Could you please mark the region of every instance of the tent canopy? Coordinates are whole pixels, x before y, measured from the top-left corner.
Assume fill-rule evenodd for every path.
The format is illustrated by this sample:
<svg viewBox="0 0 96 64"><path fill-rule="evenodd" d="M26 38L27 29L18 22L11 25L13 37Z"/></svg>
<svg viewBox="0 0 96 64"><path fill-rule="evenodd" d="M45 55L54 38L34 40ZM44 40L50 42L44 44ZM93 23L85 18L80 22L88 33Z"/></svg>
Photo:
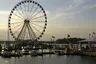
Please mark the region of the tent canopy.
<svg viewBox="0 0 96 64"><path fill-rule="evenodd" d="M78 42L96 42L96 34L93 35L88 38L88 39L80 41Z"/></svg>

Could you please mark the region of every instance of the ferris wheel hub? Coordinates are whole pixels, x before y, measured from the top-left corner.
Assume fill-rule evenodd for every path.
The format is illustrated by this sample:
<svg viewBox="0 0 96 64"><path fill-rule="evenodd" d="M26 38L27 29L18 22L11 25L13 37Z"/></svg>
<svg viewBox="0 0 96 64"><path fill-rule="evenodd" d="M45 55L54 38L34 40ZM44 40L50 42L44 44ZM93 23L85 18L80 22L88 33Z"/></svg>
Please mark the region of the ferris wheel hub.
<svg viewBox="0 0 96 64"><path fill-rule="evenodd" d="M26 20L25 18L24 23L30 23L30 22L27 18Z"/></svg>

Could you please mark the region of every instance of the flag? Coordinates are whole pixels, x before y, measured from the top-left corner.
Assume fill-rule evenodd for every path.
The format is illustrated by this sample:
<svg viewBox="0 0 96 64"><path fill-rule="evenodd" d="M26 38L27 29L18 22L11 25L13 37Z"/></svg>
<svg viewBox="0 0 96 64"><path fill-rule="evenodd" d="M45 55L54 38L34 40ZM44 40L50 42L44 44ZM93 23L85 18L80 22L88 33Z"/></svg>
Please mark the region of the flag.
<svg viewBox="0 0 96 64"><path fill-rule="evenodd" d="M89 34L89 36L90 38L91 34Z"/></svg>
<svg viewBox="0 0 96 64"><path fill-rule="evenodd" d="M93 34L96 34L94 31Z"/></svg>
<svg viewBox="0 0 96 64"><path fill-rule="evenodd" d="M55 38L53 35L52 38Z"/></svg>
<svg viewBox="0 0 96 64"><path fill-rule="evenodd" d="M67 36L68 37L70 37L69 33Z"/></svg>

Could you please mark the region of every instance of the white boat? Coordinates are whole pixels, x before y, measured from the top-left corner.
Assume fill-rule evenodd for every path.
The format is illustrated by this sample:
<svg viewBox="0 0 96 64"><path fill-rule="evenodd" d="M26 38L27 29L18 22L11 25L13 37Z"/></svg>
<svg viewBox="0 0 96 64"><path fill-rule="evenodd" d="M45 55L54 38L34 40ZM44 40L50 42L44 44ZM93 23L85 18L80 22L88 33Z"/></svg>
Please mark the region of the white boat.
<svg viewBox="0 0 96 64"><path fill-rule="evenodd" d="M36 50L32 50L31 52L30 50L30 55L33 56L38 56L39 52Z"/></svg>

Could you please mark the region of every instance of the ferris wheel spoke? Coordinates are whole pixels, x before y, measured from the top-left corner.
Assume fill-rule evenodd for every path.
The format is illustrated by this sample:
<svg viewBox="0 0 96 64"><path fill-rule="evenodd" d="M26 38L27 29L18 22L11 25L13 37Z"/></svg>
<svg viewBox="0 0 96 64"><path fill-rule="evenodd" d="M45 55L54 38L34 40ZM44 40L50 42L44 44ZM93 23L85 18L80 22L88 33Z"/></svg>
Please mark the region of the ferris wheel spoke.
<svg viewBox="0 0 96 64"><path fill-rule="evenodd" d="M23 27L21 26L16 30L14 32L15 35L18 31L19 30Z"/></svg>
<svg viewBox="0 0 96 64"><path fill-rule="evenodd" d="M32 39L36 38L36 35L34 31L33 30L32 28L30 33L33 33L31 35Z"/></svg>
<svg viewBox="0 0 96 64"><path fill-rule="evenodd" d="M20 19L12 18L10 19L21 21Z"/></svg>
<svg viewBox="0 0 96 64"><path fill-rule="evenodd" d="M23 16L24 14L25 16L23 8L20 6L20 8L22 12Z"/></svg>
<svg viewBox="0 0 96 64"><path fill-rule="evenodd" d="M32 27L40 33L41 33L39 30L32 25L31 24Z"/></svg>
<svg viewBox="0 0 96 64"><path fill-rule="evenodd" d="M10 24L16 24L21 23L23 22L15 22L13 23Z"/></svg>
<svg viewBox="0 0 96 64"><path fill-rule="evenodd" d="M36 34L35 33L29 23L29 27L31 31L31 34L32 32L34 36L32 37L36 38Z"/></svg>
<svg viewBox="0 0 96 64"><path fill-rule="evenodd" d="M20 16L24 18L18 9L15 10L18 12Z"/></svg>
<svg viewBox="0 0 96 64"><path fill-rule="evenodd" d="M32 35L35 33L30 30L30 25L28 25L28 30L30 39L33 39L33 36ZM33 34L31 34L32 32Z"/></svg>
<svg viewBox="0 0 96 64"><path fill-rule="evenodd" d="M21 19L23 19L23 18L14 13L13 12L14 15Z"/></svg>
<svg viewBox="0 0 96 64"><path fill-rule="evenodd" d="M26 11L26 18L30 17L28 16L29 10L29 4L25 4L25 7L27 7L25 11Z"/></svg>
<svg viewBox="0 0 96 64"><path fill-rule="evenodd" d="M32 12L31 16L35 15L34 14L38 9L38 8L37 6L33 12Z"/></svg>
<svg viewBox="0 0 96 64"><path fill-rule="evenodd" d="M22 39L24 39L26 35L27 34L28 34L26 30L27 30L27 26L25 27L24 28L22 32Z"/></svg>
<svg viewBox="0 0 96 64"><path fill-rule="evenodd" d="M29 10L29 3L27 4L26 5L27 9L26 7L26 15L27 17L25 18L29 18L29 14L28 16Z"/></svg>
<svg viewBox="0 0 96 64"><path fill-rule="evenodd" d="M43 21L30 21L33 22L45 22Z"/></svg>
<svg viewBox="0 0 96 64"><path fill-rule="evenodd" d="M29 35L31 39L37 38L36 37L35 33L32 28L31 30L29 30L30 35Z"/></svg>
<svg viewBox="0 0 96 64"><path fill-rule="evenodd" d="M28 12L29 12L30 5L29 7L29 4L31 3L28 3Z"/></svg>
<svg viewBox="0 0 96 64"><path fill-rule="evenodd" d="M31 13L34 7L34 3L33 2L30 12Z"/></svg>
<svg viewBox="0 0 96 64"><path fill-rule="evenodd" d="M25 3L23 5L24 9L25 19L27 14L26 13L26 7Z"/></svg>
<svg viewBox="0 0 96 64"><path fill-rule="evenodd" d="M35 24L34 25L42 28L45 28L37 24L33 23L31 24Z"/></svg>
<svg viewBox="0 0 96 64"><path fill-rule="evenodd" d="M37 17L30 20L32 20L38 19L45 16L44 15Z"/></svg>
<svg viewBox="0 0 96 64"><path fill-rule="evenodd" d="M26 25L24 24L20 32L17 37L18 38L20 38L22 35L22 33Z"/></svg>
<svg viewBox="0 0 96 64"><path fill-rule="evenodd" d="M10 29L14 29L22 25L20 24L18 25L17 25L14 27Z"/></svg>
<svg viewBox="0 0 96 64"><path fill-rule="evenodd" d="M32 16L32 18L33 18L42 12L43 11L39 11L39 12Z"/></svg>
<svg viewBox="0 0 96 64"><path fill-rule="evenodd" d="M34 30L31 30L32 34L31 36L33 40L34 39L36 38L36 34L32 31Z"/></svg>

